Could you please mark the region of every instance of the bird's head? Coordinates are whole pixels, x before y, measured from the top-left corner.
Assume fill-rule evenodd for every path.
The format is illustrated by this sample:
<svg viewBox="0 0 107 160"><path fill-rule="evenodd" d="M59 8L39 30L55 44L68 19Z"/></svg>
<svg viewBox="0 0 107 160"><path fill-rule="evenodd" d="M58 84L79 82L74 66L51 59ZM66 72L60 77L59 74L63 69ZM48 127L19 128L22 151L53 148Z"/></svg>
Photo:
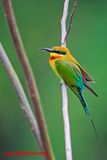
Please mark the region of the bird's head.
<svg viewBox="0 0 107 160"><path fill-rule="evenodd" d="M51 57L58 57L59 56L64 58L65 57L66 59L66 55L71 52L69 50L69 49L65 47L59 46L55 46L51 48L41 48L41 50L49 52Z"/></svg>

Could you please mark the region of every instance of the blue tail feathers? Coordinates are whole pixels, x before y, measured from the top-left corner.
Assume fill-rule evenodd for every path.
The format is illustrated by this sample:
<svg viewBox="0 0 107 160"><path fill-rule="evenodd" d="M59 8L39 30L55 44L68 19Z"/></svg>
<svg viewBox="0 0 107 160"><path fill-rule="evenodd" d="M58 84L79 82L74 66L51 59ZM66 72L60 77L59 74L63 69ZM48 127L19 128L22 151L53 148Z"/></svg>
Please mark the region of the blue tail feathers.
<svg viewBox="0 0 107 160"><path fill-rule="evenodd" d="M90 117L91 117L91 113L90 112L87 104L81 90L79 90L79 96L80 102L81 102L83 107L86 114L87 115Z"/></svg>
<svg viewBox="0 0 107 160"><path fill-rule="evenodd" d="M99 140L98 135L96 130L95 125L91 116L91 114L89 110L88 106L83 95L81 90L79 90L79 98L81 103L82 103L84 110L86 114L87 115L88 115L91 121L92 126L94 130L97 140Z"/></svg>

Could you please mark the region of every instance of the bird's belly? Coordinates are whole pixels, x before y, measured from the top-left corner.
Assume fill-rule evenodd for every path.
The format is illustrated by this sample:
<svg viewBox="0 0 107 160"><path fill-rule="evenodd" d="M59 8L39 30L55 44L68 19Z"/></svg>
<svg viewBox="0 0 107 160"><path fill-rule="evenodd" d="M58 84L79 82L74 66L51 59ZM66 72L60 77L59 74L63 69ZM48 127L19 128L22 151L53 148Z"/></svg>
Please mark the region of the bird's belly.
<svg viewBox="0 0 107 160"><path fill-rule="evenodd" d="M50 65L55 74L57 75L60 80L61 78L61 77L58 72L55 65L55 61L53 60L49 60Z"/></svg>

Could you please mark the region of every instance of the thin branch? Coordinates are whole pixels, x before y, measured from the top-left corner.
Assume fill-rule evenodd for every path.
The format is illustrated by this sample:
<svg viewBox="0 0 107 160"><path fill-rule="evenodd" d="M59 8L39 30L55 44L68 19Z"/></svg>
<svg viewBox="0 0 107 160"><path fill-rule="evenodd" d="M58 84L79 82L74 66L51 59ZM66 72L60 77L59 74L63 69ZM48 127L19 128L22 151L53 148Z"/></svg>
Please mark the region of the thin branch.
<svg viewBox="0 0 107 160"><path fill-rule="evenodd" d="M68 111L68 102L67 89L66 85L63 81L61 86L62 98L62 108L63 116L64 128L65 142L65 146L66 156L66 160L72 160L73 158L72 153L71 140L70 129L70 125Z"/></svg>
<svg viewBox="0 0 107 160"><path fill-rule="evenodd" d="M79 0L74 0L74 4L70 15L70 18L68 27L65 38L64 37L64 42L66 42L70 31L72 28L72 23L75 10L77 6Z"/></svg>
<svg viewBox="0 0 107 160"><path fill-rule="evenodd" d="M70 127L69 117L68 110L68 98L66 85L64 81L61 82L62 86L61 84L62 100L62 107L63 117L64 127L65 143L65 144L66 160L71 160L73 159L72 152L72 148L71 144L72 144L71 140ZM68 13L69 0L65 0L64 4L63 13L61 21L61 45L65 47L66 47L66 43L65 38L67 33L66 28L66 21Z"/></svg>
<svg viewBox="0 0 107 160"><path fill-rule="evenodd" d="M35 113L37 121L39 128L42 141L44 150L48 152L48 155L46 156L47 160L53 160L55 159L54 156L48 132L44 116L38 92L36 82L34 78L34 76L26 53L21 39L20 33L19 33L15 18L12 5L11 0L3 0L3 3L6 16L8 24L12 38L16 51L17 54L19 59L22 66L23 72L24 72L27 83L29 94L33 105L35 110Z"/></svg>
<svg viewBox="0 0 107 160"><path fill-rule="evenodd" d="M68 13L69 0L65 0L64 3L63 13L61 21L61 44L62 46L66 46L66 44L65 37L67 32L66 31L66 21Z"/></svg>
<svg viewBox="0 0 107 160"><path fill-rule="evenodd" d="M4 67L10 79L11 80L17 95L20 103L21 108L23 111L26 118L33 133L33 134L36 138L42 150L42 143L40 135L40 131L39 130L38 125L33 114L31 110L31 108L24 92L23 87L22 87L20 82L15 71L12 66L10 60L9 62L9 58L8 58L6 53L2 46L1 42L0 45L0 61L2 61Z"/></svg>

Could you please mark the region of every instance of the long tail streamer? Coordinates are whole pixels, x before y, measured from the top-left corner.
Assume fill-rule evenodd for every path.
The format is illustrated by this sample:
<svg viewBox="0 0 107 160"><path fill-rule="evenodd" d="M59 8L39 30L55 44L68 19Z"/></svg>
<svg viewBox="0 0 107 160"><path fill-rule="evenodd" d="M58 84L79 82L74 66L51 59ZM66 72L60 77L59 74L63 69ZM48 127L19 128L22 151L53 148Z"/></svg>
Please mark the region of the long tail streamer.
<svg viewBox="0 0 107 160"><path fill-rule="evenodd" d="M95 125L91 116L90 117L91 123L95 133L97 140L99 141L98 133L97 133Z"/></svg>

